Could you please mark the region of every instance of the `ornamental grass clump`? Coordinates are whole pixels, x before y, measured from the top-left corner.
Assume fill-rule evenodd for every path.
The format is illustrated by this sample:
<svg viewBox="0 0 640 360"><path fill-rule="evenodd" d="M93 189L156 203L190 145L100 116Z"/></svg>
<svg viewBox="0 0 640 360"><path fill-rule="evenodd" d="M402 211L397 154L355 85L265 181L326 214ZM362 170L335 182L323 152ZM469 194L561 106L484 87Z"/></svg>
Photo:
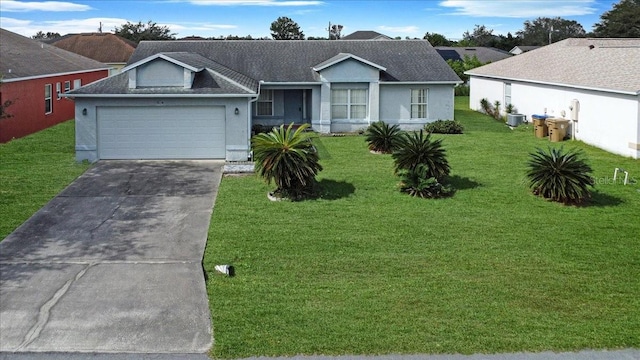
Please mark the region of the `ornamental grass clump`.
<svg viewBox="0 0 640 360"><path fill-rule="evenodd" d="M253 151L256 172L269 183L274 182L277 188L271 193L276 197L300 200L313 195L316 189L316 181L315 176L323 169L319 162L318 150L313 146L314 133L305 131L310 126L306 123L294 130L292 122L287 128L283 125L268 132L255 135L251 140Z"/></svg>
<svg viewBox="0 0 640 360"><path fill-rule="evenodd" d="M379 120L378 122L373 123L365 130L365 141L367 141L369 150L373 152L388 154L393 152L398 146L401 140L402 132L397 124L391 125Z"/></svg>
<svg viewBox="0 0 640 360"><path fill-rule="evenodd" d="M527 164L528 168L526 175L529 180L529 185L535 195L540 196L546 199L570 205L577 205L582 203L591 197L591 189L593 188L594 182L592 175L592 169L586 162L581 151L577 150L570 150L565 152L563 148L555 149L551 148L547 151L539 149L530 154L530 158Z"/></svg>

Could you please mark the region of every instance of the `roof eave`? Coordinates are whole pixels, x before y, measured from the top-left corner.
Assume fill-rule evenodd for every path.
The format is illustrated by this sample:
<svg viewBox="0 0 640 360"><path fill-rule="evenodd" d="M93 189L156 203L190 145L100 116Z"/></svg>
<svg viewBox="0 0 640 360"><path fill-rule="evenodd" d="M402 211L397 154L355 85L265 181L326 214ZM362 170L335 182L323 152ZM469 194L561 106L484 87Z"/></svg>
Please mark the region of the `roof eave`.
<svg viewBox="0 0 640 360"><path fill-rule="evenodd" d="M258 94L253 93L251 94L59 94L63 97L70 98L77 98L195 98L245 98L243 97L250 98L254 97Z"/></svg>
<svg viewBox="0 0 640 360"><path fill-rule="evenodd" d="M4 83L23 81L38 79L53 77L70 75L75 74L81 74L99 71L107 71L111 69L110 67L105 67L103 68L99 68L87 70L77 71L58 73L39 75L23 77L16 78L4 79L1 81Z"/></svg>
<svg viewBox="0 0 640 360"><path fill-rule="evenodd" d="M480 74L475 74L471 72L465 72L466 75L473 76L495 79L500 80L505 80L523 82L545 85L565 87L587 90L603 92L617 93L618 94L633 95L637 96L640 95L640 90L636 91L631 91L614 89L610 89L577 85L563 83L559 83L542 81L509 77L505 77L501 76Z"/></svg>

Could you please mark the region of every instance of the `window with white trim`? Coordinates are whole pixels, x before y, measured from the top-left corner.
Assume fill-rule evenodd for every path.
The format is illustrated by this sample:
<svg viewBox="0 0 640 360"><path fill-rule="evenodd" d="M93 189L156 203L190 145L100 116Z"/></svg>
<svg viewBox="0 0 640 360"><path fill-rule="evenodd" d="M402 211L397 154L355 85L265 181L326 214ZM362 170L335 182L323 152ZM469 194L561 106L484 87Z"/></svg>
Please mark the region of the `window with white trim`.
<svg viewBox="0 0 640 360"><path fill-rule="evenodd" d="M427 119L427 89L411 89L411 119Z"/></svg>
<svg viewBox="0 0 640 360"><path fill-rule="evenodd" d="M48 114L52 112L52 85L50 84L46 84L45 87L45 114Z"/></svg>
<svg viewBox="0 0 640 360"><path fill-rule="evenodd" d="M261 116L273 116L273 90L262 90L256 103L256 115Z"/></svg>
<svg viewBox="0 0 640 360"><path fill-rule="evenodd" d="M505 107L511 104L511 83L505 83L504 86L504 105Z"/></svg>
<svg viewBox="0 0 640 360"><path fill-rule="evenodd" d="M81 79L75 79L74 82L74 89L77 89L81 87Z"/></svg>
<svg viewBox="0 0 640 360"><path fill-rule="evenodd" d="M64 91L65 93L70 91L71 89L71 82L69 81L65 81L64 86Z"/></svg>
<svg viewBox="0 0 640 360"><path fill-rule="evenodd" d="M365 119L367 115L367 89L331 89L331 115L332 119Z"/></svg>
<svg viewBox="0 0 640 360"><path fill-rule="evenodd" d="M56 92L57 100L60 100L61 96L60 98L61 90L61 86L60 82L57 82L56 85Z"/></svg>

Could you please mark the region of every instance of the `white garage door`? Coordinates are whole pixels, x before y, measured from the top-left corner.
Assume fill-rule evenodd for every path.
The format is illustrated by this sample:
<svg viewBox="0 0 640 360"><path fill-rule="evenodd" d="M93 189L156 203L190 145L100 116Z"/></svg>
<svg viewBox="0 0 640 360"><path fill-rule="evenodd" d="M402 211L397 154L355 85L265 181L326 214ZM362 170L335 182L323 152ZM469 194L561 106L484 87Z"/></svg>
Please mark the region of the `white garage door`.
<svg viewBox="0 0 640 360"><path fill-rule="evenodd" d="M210 159L225 159L225 109L221 106L209 107L187 106L179 107L100 107L97 112L98 124L98 156L102 159L191 159L203 158Z"/></svg>

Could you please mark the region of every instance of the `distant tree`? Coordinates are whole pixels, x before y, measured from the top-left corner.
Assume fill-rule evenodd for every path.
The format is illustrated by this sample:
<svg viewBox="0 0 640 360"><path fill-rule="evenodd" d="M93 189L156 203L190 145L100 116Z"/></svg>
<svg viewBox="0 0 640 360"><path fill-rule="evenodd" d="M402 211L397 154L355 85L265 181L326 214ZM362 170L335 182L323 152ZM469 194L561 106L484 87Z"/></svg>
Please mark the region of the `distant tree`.
<svg viewBox="0 0 640 360"><path fill-rule="evenodd" d="M471 46L490 47L494 46L498 40L498 36L493 34L493 30L487 28L483 25L475 25L473 32L467 31L463 33L462 40L457 44L460 46Z"/></svg>
<svg viewBox="0 0 640 360"><path fill-rule="evenodd" d="M286 17L279 17L276 21L272 22L270 27L271 35L274 40L304 40L305 37L298 24L290 18Z"/></svg>
<svg viewBox="0 0 640 360"><path fill-rule="evenodd" d="M329 40L337 40L341 39L341 32L343 28L343 25L334 24L330 26L329 32L330 36Z"/></svg>
<svg viewBox="0 0 640 360"><path fill-rule="evenodd" d="M452 46L453 43L449 40L443 35L438 33L432 33L426 32L423 38L423 39L427 40L433 46Z"/></svg>
<svg viewBox="0 0 640 360"><path fill-rule="evenodd" d="M13 100L4 100L0 97L0 120L1 120L13 117L13 115L7 112L7 108L11 106L14 102ZM0 74L0 88L1 88L3 81L3 76L4 75Z"/></svg>
<svg viewBox="0 0 640 360"><path fill-rule="evenodd" d="M451 59L447 60L448 64L465 83L468 81L468 76L464 74L464 72L480 66L485 65L474 55L472 58L465 54L463 60L455 60Z"/></svg>
<svg viewBox="0 0 640 360"><path fill-rule="evenodd" d="M119 27L115 27L113 31L117 35L135 42L137 43L144 40L174 40L176 34L171 32L170 28L166 26L160 26L156 23L150 20L145 24L139 22L136 24L129 22Z"/></svg>
<svg viewBox="0 0 640 360"><path fill-rule="evenodd" d="M622 0L618 3L613 5L612 9L604 13L600 17L601 21L595 24L593 32L594 36L599 37L624 38L640 38L640 0Z"/></svg>
<svg viewBox="0 0 640 360"><path fill-rule="evenodd" d="M59 33L55 32L49 32L45 33L41 31L39 31L31 38L36 39L42 40L47 39L52 39L61 37L61 35Z"/></svg>
<svg viewBox="0 0 640 360"><path fill-rule="evenodd" d="M573 20L568 20L558 17L552 18L544 17L540 17L532 21L525 21L523 30L520 30L515 34L522 39L522 45L536 46L540 46L549 44L549 39L554 42L574 37L583 37L587 34L581 24Z"/></svg>
<svg viewBox="0 0 640 360"><path fill-rule="evenodd" d="M522 42L520 38L516 36L513 36L510 32L506 34L508 35L507 36L501 35L498 36L498 40L496 44L493 46L495 47L502 50L509 51L515 47L515 46L522 45Z"/></svg>

